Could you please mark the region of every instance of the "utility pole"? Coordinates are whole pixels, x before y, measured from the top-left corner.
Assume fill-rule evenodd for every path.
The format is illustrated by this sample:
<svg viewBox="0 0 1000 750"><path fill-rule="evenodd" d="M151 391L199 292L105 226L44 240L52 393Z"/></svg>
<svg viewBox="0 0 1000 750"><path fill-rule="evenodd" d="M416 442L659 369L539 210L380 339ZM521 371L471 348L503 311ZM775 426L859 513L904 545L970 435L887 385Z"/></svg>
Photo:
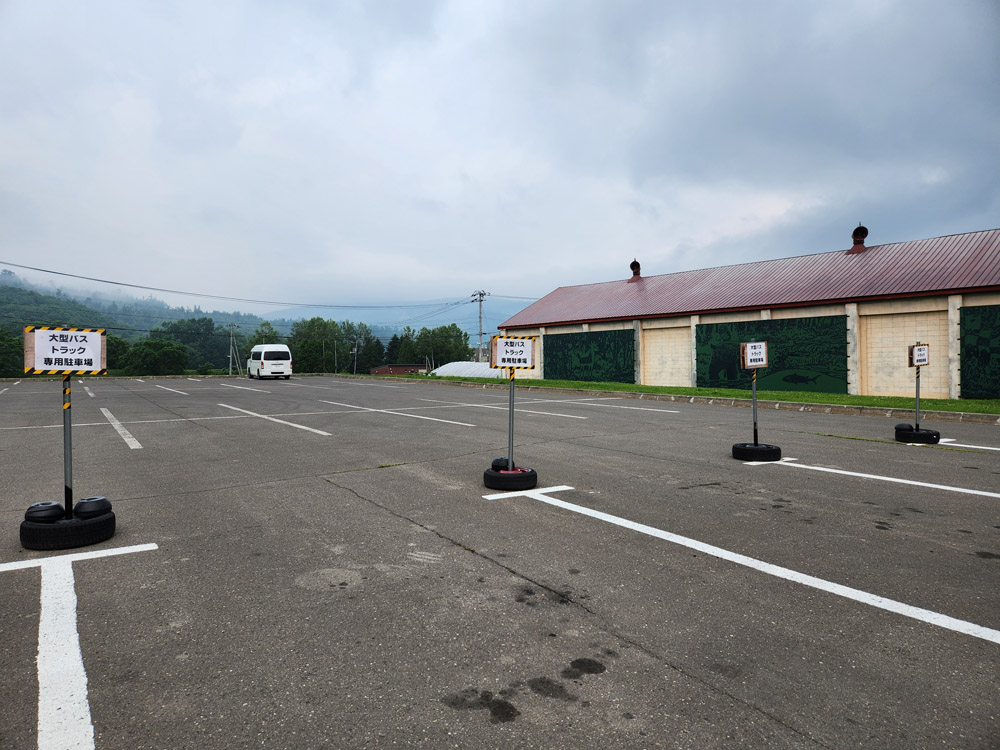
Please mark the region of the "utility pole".
<svg viewBox="0 0 1000 750"><path fill-rule="evenodd" d="M476 359L477 362L482 362L483 348L483 331L482 308L484 296L490 296L490 293L483 290L477 290L470 295L474 299L478 299L479 319L478 331L479 341Z"/></svg>
<svg viewBox="0 0 1000 750"><path fill-rule="evenodd" d="M230 330L230 339L229 362L229 375L232 376L232 368L234 353L236 353L236 348L234 336L235 324L230 322L229 326ZM239 364L237 361L237 367L239 372Z"/></svg>

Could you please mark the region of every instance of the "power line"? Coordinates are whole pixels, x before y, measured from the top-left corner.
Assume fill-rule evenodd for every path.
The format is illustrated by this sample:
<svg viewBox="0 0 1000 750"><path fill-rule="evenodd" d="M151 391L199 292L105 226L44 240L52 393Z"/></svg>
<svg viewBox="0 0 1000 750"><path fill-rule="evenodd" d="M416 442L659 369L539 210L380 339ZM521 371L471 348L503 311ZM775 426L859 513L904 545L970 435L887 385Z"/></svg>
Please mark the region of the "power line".
<svg viewBox="0 0 1000 750"><path fill-rule="evenodd" d="M118 286L178 295L245 303L273 305L278 306L319 308L328 309L359 309L363 310L404 309L438 307L441 303L426 303L407 305L344 305L288 302L249 299L173 290L114 281L56 271L23 265L0 260L0 264L22 269Z"/></svg>

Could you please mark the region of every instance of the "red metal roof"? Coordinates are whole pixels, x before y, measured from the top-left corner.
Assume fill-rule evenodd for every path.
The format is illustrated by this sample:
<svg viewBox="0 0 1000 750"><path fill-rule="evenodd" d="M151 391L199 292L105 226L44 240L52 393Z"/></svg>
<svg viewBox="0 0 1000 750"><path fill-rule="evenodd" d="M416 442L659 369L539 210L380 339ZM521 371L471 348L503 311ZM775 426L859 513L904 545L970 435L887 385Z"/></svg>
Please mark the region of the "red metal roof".
<svg viewBox="0 0 1000 750"><path fill-rule="evenodd" d="M498 326L505 329L638 318L664 317L722 311L798 306L888 298L1000 290L1000 229L996 229L930 239L874 246L852 253L839 251L607 282L558 288Z"/></svg>

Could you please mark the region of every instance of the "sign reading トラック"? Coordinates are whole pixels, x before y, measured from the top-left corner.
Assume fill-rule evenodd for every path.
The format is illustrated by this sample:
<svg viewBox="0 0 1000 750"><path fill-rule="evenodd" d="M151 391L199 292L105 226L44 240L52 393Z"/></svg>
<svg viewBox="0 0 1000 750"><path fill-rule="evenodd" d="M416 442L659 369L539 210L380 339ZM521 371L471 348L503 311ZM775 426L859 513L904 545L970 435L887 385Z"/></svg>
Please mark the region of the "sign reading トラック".
<svg viewBox="0 0 1000 750"><path fill-rule="evenodd" d="M24 358L25 374L104 374L106 370L106 338L105 331L101 329L85 329L42 327L27 326L24 333Z"/></svg>

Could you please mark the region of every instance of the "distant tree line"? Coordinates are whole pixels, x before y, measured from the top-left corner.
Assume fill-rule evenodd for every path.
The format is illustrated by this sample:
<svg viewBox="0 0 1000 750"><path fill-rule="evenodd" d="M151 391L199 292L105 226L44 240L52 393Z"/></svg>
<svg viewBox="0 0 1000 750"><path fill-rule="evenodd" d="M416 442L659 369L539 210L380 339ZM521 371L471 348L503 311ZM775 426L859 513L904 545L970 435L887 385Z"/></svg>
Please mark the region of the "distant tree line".
<svg viewBox="0 0 1000 750"><path fill-rule="evenodd" d="M175 316L185 308L172 308L155 299L115 301L92 297L83 304L59 292L46 294L20 280L7 269L0 269L0 377L23 377L23 330L26 325L107 329L108 370L131 375L167 375L194 371L206 374L216 371L243 368L251 347L260 343L285 343L292 349L294 372L341 373L364 372L383 364L416 364L434 367L453 361L464 361L472 358L468 335L454 324L428 329L398 329L315 317L308 320L271 322L239 313L198 314L177 320ZM116 315L138 316L151 326L143 330L122 326ZM253 335L243 333L256 325Z"/></svg>
<svg viewBox="0 0 1000 750"><path fill-rule="evenodd" d="M261 343L286 343L292 351L294 371L300 373L364 373L383 364L425 364L430 368L454 361L468 361L473 354L468 335L454 324L416 331L409 327L393 334L386 344L365 323L325 320L318 317L293 323L290 335L282 337L270 322L262 322L250 337L214 322L211 318L202 317L164 323L150 331L148 337L134 343L113 334L106 336L108 370L128 375L170 375L193 371L206 374L221 370L236 372L243 368L251 347ZM0 328L0 377L17 377L23 375L23 334Z"/></svg>

